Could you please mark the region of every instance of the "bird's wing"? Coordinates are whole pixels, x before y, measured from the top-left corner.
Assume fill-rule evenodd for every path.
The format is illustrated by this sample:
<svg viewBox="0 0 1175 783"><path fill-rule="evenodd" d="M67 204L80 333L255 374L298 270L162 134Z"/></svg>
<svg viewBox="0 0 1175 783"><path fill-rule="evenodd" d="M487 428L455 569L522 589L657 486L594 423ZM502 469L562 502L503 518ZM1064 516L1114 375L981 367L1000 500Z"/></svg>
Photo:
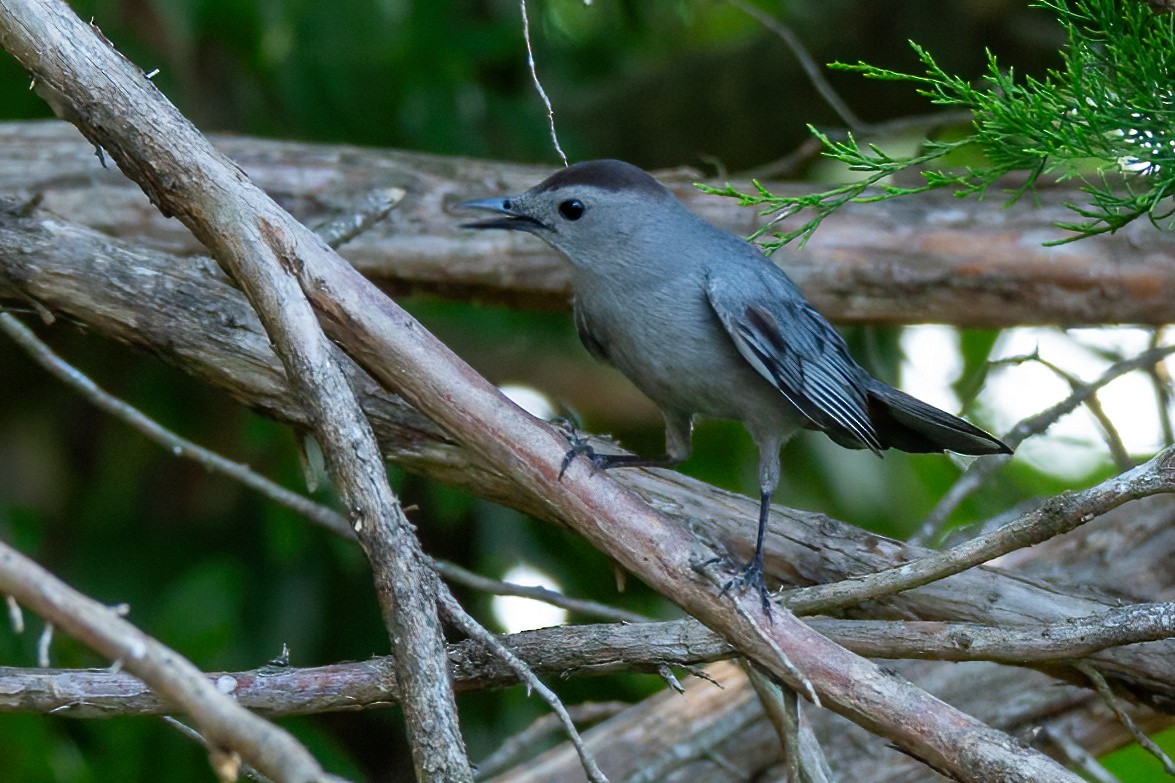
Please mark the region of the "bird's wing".
<svg viewBox="0 0 1175 783"><path fill-rule="evenodd" d="M883 448L868 413L866 390L861 379L862 371L850 356L843 339L797 290L788 278L773 267L767 266L763 270L725 269L722 275L708 275L706 282L706 292L710 305L742 356L759 374L775 386L789 402L816 425L842 443L849 442L879 452Z"/></svg>
<svg viewBox="0 0 1175 783"><path fill-rule="evenodd" d="M591 324L583 310L577 303L573 303L573 317L576 330L581 342L591 355L600 361L609 361L604 342L595 334Z"/></svg>

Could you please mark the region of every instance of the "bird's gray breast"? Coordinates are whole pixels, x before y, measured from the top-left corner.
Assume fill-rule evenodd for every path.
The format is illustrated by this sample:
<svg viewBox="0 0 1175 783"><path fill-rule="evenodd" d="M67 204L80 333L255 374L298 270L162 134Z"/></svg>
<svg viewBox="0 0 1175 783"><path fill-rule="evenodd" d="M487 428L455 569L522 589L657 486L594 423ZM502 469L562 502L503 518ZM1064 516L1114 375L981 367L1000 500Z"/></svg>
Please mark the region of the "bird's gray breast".
<svg viewBox="0 0 1175 783"><path fill-rule="evenodd" d="M741 357L710 306L704 291L702 278L678 277L625 283L581 278L575 281L574 312L576 327L586 348L624 373L643 393L664 410L747 421L770 411L772 416L788 417L788 403Z"/></svg>

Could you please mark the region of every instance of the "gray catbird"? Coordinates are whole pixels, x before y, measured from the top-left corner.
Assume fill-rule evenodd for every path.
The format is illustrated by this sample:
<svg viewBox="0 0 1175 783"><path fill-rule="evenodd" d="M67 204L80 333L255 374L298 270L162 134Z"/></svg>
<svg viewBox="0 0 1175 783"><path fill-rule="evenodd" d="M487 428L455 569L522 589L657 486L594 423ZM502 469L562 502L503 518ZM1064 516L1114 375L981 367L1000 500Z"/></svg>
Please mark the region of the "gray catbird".
<svg viewBox="0 0 1175 783"><path fill-rule="evenodd" d="M788 276L749 243L699 219L653 177L629 163L599 159L564 168L521 195L464 202L461 207L495 212L500 216L466 226L531 232L567 257L572 265L574 323L585 347L620 370L662 410L666 427L666 456L654 460L630 455L599 455L578 444L563 463L583 453L598 467L676 465L689 455L694 415L741 420L758 447L761 500L755 554L735 582L757 588L767 607L762 570L762 548L771 495L779 479L781 445L802 427L821 430L841 446L879 453L888 447L910 452L952 451L972 455L1011 453L1008 447L988 433L875 379L850 357L845 341L809 303Z"/></svg>

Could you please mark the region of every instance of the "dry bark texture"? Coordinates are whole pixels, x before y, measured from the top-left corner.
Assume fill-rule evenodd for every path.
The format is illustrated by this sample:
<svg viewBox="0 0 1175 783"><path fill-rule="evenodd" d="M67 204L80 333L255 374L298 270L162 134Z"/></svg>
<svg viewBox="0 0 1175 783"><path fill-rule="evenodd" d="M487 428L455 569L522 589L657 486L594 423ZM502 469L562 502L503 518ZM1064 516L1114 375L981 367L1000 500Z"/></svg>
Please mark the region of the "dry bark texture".
<svg viewBox="0 0 1175 783"><path fill-rule="evenodd" d="M827 316L841 323L939 323L990 327L1031 324L1169 323L1175 321L1175 247L1172 236L1137 220L1118 233L1056 247L1041 244L1067 235L1052 224L1073 218L1063 204L1082 197L1058 186L1006 208L998 198L960 200L939 192L879 204L851 205L830 217L803 250L784 249L775 257ZM343 254L364 273L393 293L428 292L520 306L555 308L567 304L567 266L543 244L505 232L471 232L457 228L462 218L449 212L453 203L474 196L519 192L549 174L549 168L432 156L416 153L217 136L216 145L283 206L310 225L347 213L372 190L402 188L407 197L389 219L349 244ZM177 253L205 251L179 222L162 217L135 186L113 168L102 169L88 143L71 126L56 122L0 122L0 195L43 196L46 209L109 234ZM732 200L703 195L689 183L706 178L694 171L661 172L662 179L696 211L712 222L745 236L755 229L758 217ZM798 185L766 183L773 191L798 192Z"/></svg>

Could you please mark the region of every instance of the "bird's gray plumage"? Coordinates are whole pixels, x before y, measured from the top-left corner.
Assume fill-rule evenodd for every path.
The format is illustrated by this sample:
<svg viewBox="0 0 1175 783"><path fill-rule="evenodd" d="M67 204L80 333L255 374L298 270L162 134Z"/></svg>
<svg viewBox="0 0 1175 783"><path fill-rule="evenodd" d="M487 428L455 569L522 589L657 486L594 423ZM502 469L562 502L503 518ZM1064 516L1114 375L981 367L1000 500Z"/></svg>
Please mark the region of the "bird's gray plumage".
<svg viewBox="0 0 1175 783"><path fill-rule="evenodd" d="M950 450L966 454L1008 453L1008 447L982 430L875 379L852 358L842 337L811 305L787 275L752 245L699 219L648 173L622 161L600 160L565 167L521 195L463 203L464 207L494 212L497 217L470 225L479 228L508 228L535 234L571 261L574 321L583 343L592 354L613 364L662 409L666 424L666 458L597 458L601 465L673 463L689 455L692 420L696 415L741 420L759 447L762 501L758 545L750 568L751 579L760 578L762 537L770 496L779 478L779 447L802 426L822 431L840 445L880 452L889 448L918 452Z"/></svg>

